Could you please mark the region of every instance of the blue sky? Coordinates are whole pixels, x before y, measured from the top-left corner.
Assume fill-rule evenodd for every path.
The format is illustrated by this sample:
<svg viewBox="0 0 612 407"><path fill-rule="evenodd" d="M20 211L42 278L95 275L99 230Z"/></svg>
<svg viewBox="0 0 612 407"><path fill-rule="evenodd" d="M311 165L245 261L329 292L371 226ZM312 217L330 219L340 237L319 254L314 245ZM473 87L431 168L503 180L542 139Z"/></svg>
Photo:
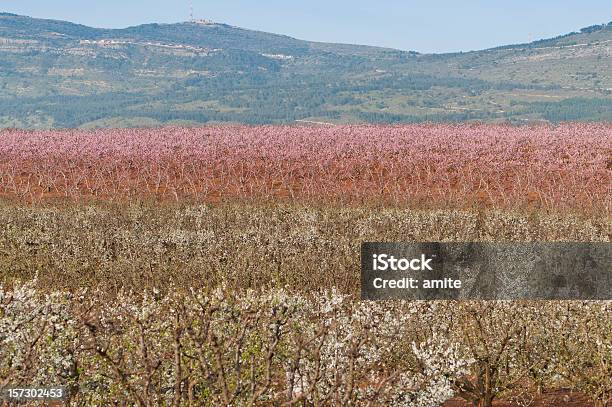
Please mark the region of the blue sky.
<svg viewBox="0 0 612 407"><path fill-rule="evenodd" d="M307 0L302 1L288 0L193 0L196 18L207 18L237 26L288 35L307 40L377 45L422 52L466 51L550 37L576 30L582 27L612 21L612 1L608 0L428 0L424 1L408 0ZM37 17L67 20L97 27L117 28L151 22L175 22L187 20L189 12L189 0L0 0L0 10Z"/></svg>

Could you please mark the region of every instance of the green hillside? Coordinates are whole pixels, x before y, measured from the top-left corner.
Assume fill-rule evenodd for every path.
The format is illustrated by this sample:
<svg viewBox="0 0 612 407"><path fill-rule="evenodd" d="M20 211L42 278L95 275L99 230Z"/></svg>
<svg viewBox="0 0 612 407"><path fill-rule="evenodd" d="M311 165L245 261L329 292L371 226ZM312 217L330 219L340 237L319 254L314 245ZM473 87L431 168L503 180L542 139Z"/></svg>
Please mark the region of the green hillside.
<svg viewBox="0 0 612 407"><path fill-rule="evenodd" d="M150 24L118 30L100 29L59 21L35 19L0 12L0 127L27 127L31 128L159 125L166 123L194 124L208 122L280 123L301 120L333 122L400 122L472 120L525 122L543 120L612 120L612 95L611 60L612 24L589 27L557 38L475 52L431 55L368 46L316 43L209 22L190 22L175 24Z"/></svg>

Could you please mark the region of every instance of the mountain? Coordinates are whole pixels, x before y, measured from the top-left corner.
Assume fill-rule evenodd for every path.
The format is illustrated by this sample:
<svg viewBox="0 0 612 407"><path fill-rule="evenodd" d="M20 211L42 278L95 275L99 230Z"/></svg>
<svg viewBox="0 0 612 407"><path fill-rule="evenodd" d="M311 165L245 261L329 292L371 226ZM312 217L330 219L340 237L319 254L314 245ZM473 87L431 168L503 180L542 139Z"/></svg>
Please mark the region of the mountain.
<svg viewBox="0 0 612 407"><path fill-rule="evenodd" d="M611 63L612 23L588 27L576 32L550 39L471 52L446 54L424 54L377 47L312 42L205 21L170 24L149 24L121 29L100 29L61 21L38 19L0 12L0 127L93 127L204 123L209 122L284 123L298 120L332 122L400 122L473 120L514 122L612 119L612 92Z"/></svg>

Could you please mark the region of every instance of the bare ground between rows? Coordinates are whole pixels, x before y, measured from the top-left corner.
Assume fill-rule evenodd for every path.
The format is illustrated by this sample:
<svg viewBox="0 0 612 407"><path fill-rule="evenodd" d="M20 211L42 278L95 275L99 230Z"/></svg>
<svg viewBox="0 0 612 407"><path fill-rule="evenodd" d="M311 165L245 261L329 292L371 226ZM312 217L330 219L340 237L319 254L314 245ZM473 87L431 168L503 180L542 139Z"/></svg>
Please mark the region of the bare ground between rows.
<svg viewBox="0 0 612 407"><path fill-rule="evenodd" d="M593 407L594 403L589 398L582 394L566 389L547 390L541 395L527 395L516 401L506 400L498 400L493 403L493 407ZM473 407L472 404L460 398L454 398L444 403L442 407Z"/></svg>

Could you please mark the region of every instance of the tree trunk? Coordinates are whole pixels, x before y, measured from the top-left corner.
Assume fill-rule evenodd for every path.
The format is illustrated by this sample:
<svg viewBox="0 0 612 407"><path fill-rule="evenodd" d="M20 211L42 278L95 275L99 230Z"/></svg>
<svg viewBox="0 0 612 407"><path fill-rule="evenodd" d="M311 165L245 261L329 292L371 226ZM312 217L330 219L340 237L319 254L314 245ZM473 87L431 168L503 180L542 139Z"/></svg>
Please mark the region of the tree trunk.
<svg viewBox="0 0 612 407"><path fill-rule="evenodd" d="M478 407L491 407L493 406L493 402L494 396L491 394L486 394L479 402Z"/></svg>

